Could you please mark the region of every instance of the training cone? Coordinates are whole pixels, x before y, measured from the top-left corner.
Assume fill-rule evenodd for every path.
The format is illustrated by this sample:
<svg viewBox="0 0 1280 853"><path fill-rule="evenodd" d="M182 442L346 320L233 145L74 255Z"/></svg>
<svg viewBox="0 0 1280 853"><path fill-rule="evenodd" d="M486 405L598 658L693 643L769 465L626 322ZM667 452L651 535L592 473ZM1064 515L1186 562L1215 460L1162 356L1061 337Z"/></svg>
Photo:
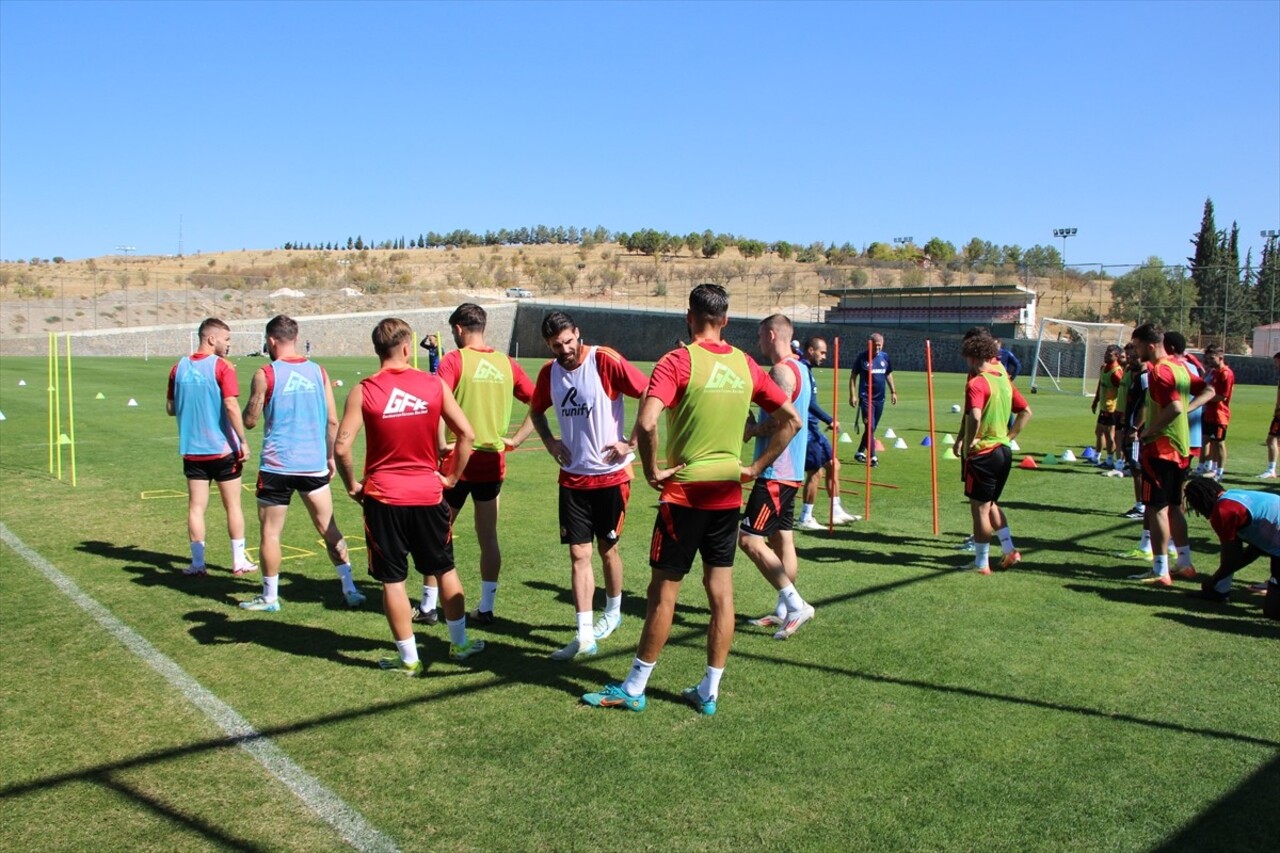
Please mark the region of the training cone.
<svg viewBox="0 0 1280 853"><path fill-rule="evenodd" d="M1071 449L1066 449L1063 453L1061 457L1062 461L1066 462L1077 461L1077 458Z"/></svg>
<svg viewBox="0 0 1280 853"><path fill-rule="evenodd" d="M6 419L2 412L0 412L0 421L2 421L6 420Z"/></svg>
<svg viewBox="0 0 1280 853"><path fill-rule="evenodd" d="M891 428L887 429L884 435L885 439L894 439L898 437L894 430Z"/></svg>
<svg viewBox="0 0 1280 853"><path fill-rule="evenodd" d="M948 446L943 456L944 459L956 459L960 458L954 453L954 451L952 447Z"/></svg>
<svg viewBox="0 0 1280 853"><path fill-rule="evenodd" d="M885 450L884 444L878 439L874 443L874 452L881 452Z"/></svg>
<svg viewBox="0 0 1280 853"><path fill-rule="evenodd" d="M25 380L20 379L18 383L19 388L20 387L25 387L27 384Z"/></svg>
<svg viewBox="0 0 1280 853"><path fill-rule="evenodd" d="M955 441L955 437L950 434L946 434L943 440L944 443L948 445L953 445Z"/></svg>
<svg viewBox="0 0 1280 853"><path fill-rule="evenodd" d="M1020 451L1020 447L1015 439L1010 439L1010 449L1013 451Z"/></svg>
<svg viewBox="0 0 1280 853"><path fill-rule="evenodd" d="M932 440L931 436L926 435L921 442L921 446L932 446Z"/></svg>
<svg viewBox="0 0 1280 853"><path fill-rule="evenodd" d="M69 445L72 443L70 437L65 433L59 435L58 444L61 445Z"/></svg>
<svg viewBox="0 0 1280 853"><path fill-rule="evenodd" d="M1023 457L1019 465L1020 468L1027 469L1035 469L1039 467L1032 456L1028 455Z"/></svg>
<svg viewBox="0 0 1280 853"><path fill-rule="evenodd" d="M1047 465L1056 465L1058 461L1057 457L1053 454L1050 453L1045 455L1042 461L1042 464Z"/></svg>
<svg viewBox="0 0 1280 853"><path fill-rule="evenodd" d="M839 440L840 443L853 443L853 440L848 432L843 432L840 437Z"/></svg>
<svg viewBox="0 0 1280 853"><path fill-rule="evenodd" d="M1095 449L1091 447L1086 447L1082 453L1082 458L1091 461L1096 460L1097 456L1097 453Z"/></svg>
<svg viewBox="0 0 1280 853"><path fill-rule="evenodd" d="M94 399L99 400L107 399L105 397L105 396L102 392L98 392L95 397Z"/></svg>
<svg viewBox="0 0 1280 853"><path fill-rule="evenodd" d="M898 438L893 446L896 449L907 449L908 445L903 438Z"/></svg>
<svg viewBox="0 0 1280 853"><path fill-rule="evenodd" d="M137 407L138 405L136 399L130 398L126 405L129 407Z"/></svg>

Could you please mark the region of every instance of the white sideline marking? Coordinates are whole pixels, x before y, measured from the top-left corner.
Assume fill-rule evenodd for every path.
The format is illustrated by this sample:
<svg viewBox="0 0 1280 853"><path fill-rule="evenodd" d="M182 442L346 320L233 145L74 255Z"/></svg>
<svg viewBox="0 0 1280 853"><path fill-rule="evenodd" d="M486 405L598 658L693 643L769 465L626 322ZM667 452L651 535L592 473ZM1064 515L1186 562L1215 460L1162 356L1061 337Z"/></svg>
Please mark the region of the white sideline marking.
<svg viewBox="0 0 1280 853"><path fill-rule="evenodd" d="M354 848L361 851L398 851L395 841L371 824L358 812L293 761L273 741L257 732L245 718L203 686L148 641L113 615L109 610L81 590L73 581L24 543L0 521L0 539L74 602L85 610L105 629L158 673L264 767L274 777L293 792L309 809L329 824Z"/></svg>

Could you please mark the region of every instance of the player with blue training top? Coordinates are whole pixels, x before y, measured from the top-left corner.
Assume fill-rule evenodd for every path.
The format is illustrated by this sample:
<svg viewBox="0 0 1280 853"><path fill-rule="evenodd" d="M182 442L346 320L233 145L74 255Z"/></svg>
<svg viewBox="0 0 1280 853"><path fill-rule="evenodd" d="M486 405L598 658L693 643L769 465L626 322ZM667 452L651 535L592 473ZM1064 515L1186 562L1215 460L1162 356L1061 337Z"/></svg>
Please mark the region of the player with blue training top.
<svg viewBox="0 0 1280 853"><path fill-rule="evenodd" d="M878 464L878 458L875 454L874 433L880 422L884 407L886 387L889 393L891 402L895 406L898 401L890 357L884 350L884 337L879 333L873 333L870 337L871 349L870 358L867 351L860 351L855 358L850 379L849 404L857 408L864 422L864 432L855 458L860 463L865 463L870 453L873 468Z"/></svg>

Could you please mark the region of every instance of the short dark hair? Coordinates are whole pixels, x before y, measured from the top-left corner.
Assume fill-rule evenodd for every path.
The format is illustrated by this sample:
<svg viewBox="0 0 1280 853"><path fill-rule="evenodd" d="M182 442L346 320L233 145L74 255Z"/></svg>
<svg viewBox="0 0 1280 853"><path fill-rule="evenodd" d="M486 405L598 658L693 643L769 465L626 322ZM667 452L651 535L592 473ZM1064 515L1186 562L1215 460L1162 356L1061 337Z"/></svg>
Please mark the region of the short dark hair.
<svg viewBox="0 0 1280 853"><path fill-rule="evenodd" d="M819 342L826 343L825 339L823 337L815 335L807 339L805 343L805 347L806 349L815 347Z"/></svg>
<svg viewBox="0 0 1280 853"><path fill-rule="evenodd" d="M776 313L761 320L759 324L761 328L768 327L776 331L787 330L786 335L789 338L794 329L793 322L785 315L780 313Z"/></svg>
<svg viewBox="0 0 1280 853"><path fill-rule="evenodd" d="M729 304L729 300L727 292L722 286L711 283L703 283L694 287L689 296L689 310L697 316L705 320L717 320L727 316Z"/></svg>
<svg viewBox="0 0 1280 853"><path fill-rule="evenodd" d="M395 348L413 337L412 329L403 319L393 317L384 319L377 324L372 333L372 342L376 352L380 359L387 359Z"/></svg>
<svg viewBox="0 0 1280 853"><path fill-rule="evenodd" d="M1179 355L1185 353L1187 342L1185 337L1182 333L1175 331L1166 331L1163 336L1163 343L1167 351Z"/></svg>
<svg viewBox="0 0 1280 853"><path fill-rule="evenodd" d="M1218 344L1210 344L1204 350L1205 357L1212 356L1222 355L1224 351L1222 346Z"/></svg>
<svg viewBox="0 0 1280 853"><path fill-rule="evenodd" d="M1123 348L1115 344L1109 344L1104 351L1104 359L1109 360L1118 360L1123 353Z"/></svg>
<svg viewBox="0 0 1280 853"><path fill-rule="evenodd" d="M217 318L210 317L204 320L200 325L198 329L198 337L202 340L210 329L221 329L229 332L230 328L225 322ZM1276 357L1280 357L1279 353Z"/></svg>
<svg viewBox="0 0 1280 853"><path fill-rule="evenodd" d="M1187 506L1201 516L1208 518L1218 498L1224 491L1223 487L1215 480L1207 477L1193 477L1188 480L1184 492L1184 498Z"/></svg>
<svg viewBox="0 0 1280 853"><path fill-rule="evenodd" d="M1133 339L1149 344L1162 343L1164 338L1164 333L1162 327L1157 324L1152 322L1148 322L1137 327L1132 334Z"/></svg>
<svg viewBox="0 0 1280 853"><path fill-rule="evenodd" d="M563 311L553 311L544 316L541 326L541 334L545 341L556 337L567 329L577 329L577 324L570 315Z"/></svg>
<svg viewBox="0 0 1280 853"><path fill-rule="evenodd" d="M984 326L972 326L964 332L962 340L967 340L974 337L985 335L990 335L989 329Z"/></svg>
<svg viewBox="0 0 1280 853"><path fill-rule="evenodd" d="M298 332L298 325L296 321L285 315L281 314L271 319L267 324L265 333L268 338L274 338L279 341L288 342L296 341Z"/></svg>
<svg viewBox="0 0 1280 853"><path fill-rule="evenodd" d="M459 326L466 330L483 332L487 322L487 315L484 309L473 303L463 303L454 310L447 321L450 326Z"/></svg>
<svg viewBox="0 0 1280 853"><path fill-rule="evenodd" d="M962 354L967 358L975 358L984 361L988 361L998 355L999 348L996 340L988 334L984 333L965 337L962 344Z"/></svg>

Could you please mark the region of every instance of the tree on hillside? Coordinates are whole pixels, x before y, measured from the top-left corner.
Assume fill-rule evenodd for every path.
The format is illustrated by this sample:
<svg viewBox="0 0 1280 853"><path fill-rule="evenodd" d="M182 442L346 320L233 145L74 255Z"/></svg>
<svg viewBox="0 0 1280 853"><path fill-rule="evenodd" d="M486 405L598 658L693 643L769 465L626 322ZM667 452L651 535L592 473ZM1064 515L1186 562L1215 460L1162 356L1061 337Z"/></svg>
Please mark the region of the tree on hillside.
<svg viewBox="0 0 1280 853"><path fill-rule="evenodd" d="M1196 291L1187 281L1182 267L1167 267L1159 257L1152 256L1141 266L1117 278L1111 285L1112 308L1109 316L1111 320L1137 325L1146 322L1156 322L1168 329L1186 329L1189 324L1189 317L1196 306Z"/></svg>
<svg viewBox="0 0 1280 853"><path fill-rule="evenodd" d="M1273 235L1268 237L1263 246L1261 258L1255 280L1254 291L1259 310L1260 321L1268 324L1276 322L1276 310L1280 305L1277 301L1277 293L1280 289L1280 254L1277 237Z"/></svg>
<svg viewBox="0 0 1280 853"><path fill-rule="evenodd" d="M956 258L956 247L950 241L944 241L937 237L933 237L924 245L923 250L936 266L944 266Z"/></svg>
<svg viewBox="0 0 1280 853"><path fill-rule="evenodd" d="M1213 314L1213 306L1221 306L1217 255L1220 235L1216 228L1212 198L1207 198L1204 205L1200 230L1191 241L1194 247L1193 257L1189 258L1192 279L1195 283L1199 305L1207 306L1193 316L1200 329L1216 325L1220 328L1221 316Z"/></svg>
<svg viewBox="0 0 1280 853"><path fill-rule="evenodd" d="M794 248L792 244L786 241L778 241L773 246L773 251L778 255L781 260L790 260L794 255Z"/></svg>

